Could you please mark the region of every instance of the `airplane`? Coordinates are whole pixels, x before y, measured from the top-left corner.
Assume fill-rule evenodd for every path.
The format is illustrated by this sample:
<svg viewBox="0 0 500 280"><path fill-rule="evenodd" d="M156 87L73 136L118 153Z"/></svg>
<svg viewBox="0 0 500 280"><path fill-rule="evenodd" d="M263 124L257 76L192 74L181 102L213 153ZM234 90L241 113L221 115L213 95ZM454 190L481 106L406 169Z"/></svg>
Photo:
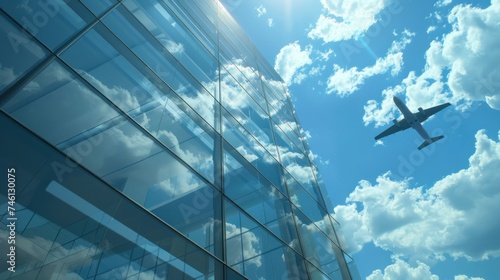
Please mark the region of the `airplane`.
<svg viewBox="0 0 500 280"><path fill-rule="evenodd" d="M423 128L422 123L430 117L438 112L451 105L450 103L446 103L430 108L424 110L420 107L416 113L412 113L399 97L394 96L393 99L394 102L405 118L399 121L396 119L393 120L394 124L390 127L375 137L375 140L378 140L382 138L403 130L405 130L411 127L417 131L420 136L425 140L418 148L420 150L437 141L445 137L442 135L434 137L430 137L426 130Z"/></svg>

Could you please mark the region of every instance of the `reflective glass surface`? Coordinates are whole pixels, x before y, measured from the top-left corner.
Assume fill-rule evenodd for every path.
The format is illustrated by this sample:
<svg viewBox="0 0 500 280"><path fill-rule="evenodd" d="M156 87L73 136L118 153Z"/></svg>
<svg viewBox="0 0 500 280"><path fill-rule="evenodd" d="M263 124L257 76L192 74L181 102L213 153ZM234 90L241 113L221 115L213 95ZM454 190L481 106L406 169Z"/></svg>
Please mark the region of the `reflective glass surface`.
<svg viewBox="0 0 500 280"><path fill-rule="evenodd" d="M39 73L13 96L7 103L3 105L2 109L40 135L49 142L57 145L104 123L114 119L120 115L80 81L58 61L54 61Z"/></svg>
<svg viewBox="0 0 500 280"><path fill-rule="evenodd" d="M0 49L2 50L2 54L0 62L0 93L2 93L11 85L22 76L38 62L47 56L47 52L44 48L34 41L30 39L26 33L14 23L4 16L0 16ZM0 10L0 15L3 15L1 11Z"/></svg>
<svg viewBox="0 0 500 280"><path fill-rule="evenodd" d="M213 147L212 130L206 122L183 101L132 53L116 39L112 41L113 35L101 25L97 25L62 54L62 58L92 85L122 110L127 113L178 156L195 168L208 179L212 181L214 172L212 161ZM89 56L77 54L88 53L88 49L94 50Z"/></svg>
<svg viewBox="0 0 500 280"><path fill-rule="evenodd" d="M191 18L200 25L207 25L210 29L212 33L215 29L217 20L218 6L217 8L218 1L192 1L172 0L184 9L189 16Z"/></svg>
<svg viewBox="0 0 500 280"><path fill-rule="evenodd" d="M333 277L339 270L339 266L337 260L337 254L335 252L338 248L319 228L316 222L312 221L294 207L293 207L301 244L303 249L304 255L306 258L312 265L320 270L334 279L338 279L338 277Z"/></svg>
<svg viewBox="0 0 500 280"><path fill-rule="evenodd" d="M226 141L230 143L232 147L238 151L242 156L256 168L272 183L277 187L284 192L284 187L283 187L281 166L273 156L247 131L228 113L224 111L223 120L223 135Z"/></svg>
<svg viewBox="0 0 500 280"><path fill-rule="evenodd" d="M58 147L79 164L85 166L138 203L163 219L178 226L178 229L187 235L204 227L207 222L213 220L213 211L188 211L178 206L182 198L188 201L193 198L187 195L203 188L209 188L208 194L212 189L194 173L170 154L135 125L122 116L95 93L86 87L59 63L53 62L38 76L31 81L41 86L34 92L29 87L25 87L2 108L7 112L53 144ZM208 238L197 238L203 247L212 248L212 240ZM192 226L190 215L197 216L198 227L189 227L181 226L188 224ZM207 227L206 236L214 236L210 232L214 227ZM172 215L170 207L176 211L179 215ZM60 110L52 110L54 105Z"/></svg>
<svg viewBox="0 0 500 280"><path fill-rule="evenodd" d="M0 5L0 126L8 134L0 139L0 167L4 170L14 165L18 173L16 206L18 259L16 273L0 269L0 279L243 279L243 274L250 279L349 279L350 270L356 270L353 260L344 252L348 243L332 213L318 170L315 166L284 82L254 46L221 3L215 0L132 0L76 1L42 0L38 1L4 1ZM5 239L8 221L7 192L4 188L0 193L0 239ZM1 241L0 251L7 251L6 242ZM6 262L5 253L0 260Z"/></svg>
<svg viewBox="0 0 500 280"><path fill-rule="evenodd" d="M288 244L295 244L297 241L297 234L293 220L290 215L291 212L290 203L281 192L273 186L263 177L235 150L229 146L225 146L224 160L225 164L224 168L225 172L224 177L224 193L235 203L241 208ZM296 250L300 251L300 247L295 247Z"/></svg>
<svg viewBox="0 0 500 280"><path fill-rule="evenodd" d="M0 150L0 167L5 170L15 165L18 182L15 208L16 226L16 269L13 273L5 269L0 271L0 279L6 279L12 276L16 279L52 279L56 278L73 279L223 279L224 265L185 238L170 226L150 214L131 200L119 193L48 145L4 115L0 112L0 126L11 136L19 141L10 141L6 138L0 138L0 145L5 148ZM12 221L7 218L13 216L2 211L0 217L2 225L1 236L7 236L6 225ZM2 189L0 196L0 209L7 209L6 189ZM232 279L244 279L239 274L231 270ZM0 250L7 250L7 242L0 242ZM0 257L5 262L6 254Z"/></svg>
<svg viewBox="0 0 500 280"><path fill-rule="evenodd" d="M220 16L224 19L219 22L220 39L224 41L221 42L228 41L224 45L228 48L233 48L236 54L235 58L243 60L245 65L247 65L254 69L259 69L254 55L255 49L249 38L245 35L243 31L237 24L231 16L225 10L221 10Z"/></svg>
<svg viewBox="0 0 500 280"><path fill-rule="evenodd" d="M255 137L260 144L276 159L278 159L277 149L275 145L273 145L273 141L269 118L265 111L258 105L236 81L223 70L221 75L222 79L221 86L222 104L227 111L251 134Z"/></svg>
<svg viewBox="0 0 500 280"><path fill-rule="evenodd" d="M99 1L91 0L80 0L85 6L97 16L101 15L117 2L119 0L103 0Z"/></svg>
<svg viewBox="0 0 500 280"><path fill-rule="evenodd" d="M49 48L54 50L73 35L83 28L87 24L96 19L88 10L87 8L77 1L26 1L21 3L17 1L1 1L0 8L2 8L32 35L38 39Z"/></svg>
<svg viewBox="0 0 500 280"><path fill-rule="evenodd" d="M175 14L181 18L192 34L200 40L209 50L213 50L214 57L216 54L217 44L216 11L212 9L213 5L214 1L194 1L172 0L170 1L164 1L172 10Z"/></svg>
<svg viewBox="0 0 500 280"><path fill-rule="evenodd" d="M259 110L263 110L267 113L267 104L262 91L260 79L253 68L244 65L242 60L232 57L232 59L226 59L226 55L224 52L224 43L221 46L221 52L220 56L222 61L221 72L221 87L228 87L228 92L222 90L227 99L227 97L233 97L230 93L246 93L252 98L254 102L258 103L261 109Z"/></svg>
<svg viewBox="0 0 500 280"><path fill-rule="evenodd" d="M124 4L130 12L126 12L121 9L117 9L121 16L114 14L106 17L105 23L118 34L126 34L130 32L127 28L128 22L133 23L133 21L128 14L131 13L163 47L167 51L172 55L213 95L215 94L217 69L218 65L217 61L211 52L196 38L190 36L190 32L179 18L168 7L165 3L158 3L158 1L128 1ZM145 30L139 33L146 34ZM136 29L141 29L137 25ZM135 42L136 45L141 42Z"/></svg>
<svg viewBox="0 0 500 280"><path fill-rule="evenodd" d="M234 205L226 201L225 205L226 222L225 224L226 232L227 260L229 265L237 271L248 276L252 279L294 279L291 277L298 277L307 275L305 272L304 260L290 248L279 241L268 232L249 218Z"/></svg>

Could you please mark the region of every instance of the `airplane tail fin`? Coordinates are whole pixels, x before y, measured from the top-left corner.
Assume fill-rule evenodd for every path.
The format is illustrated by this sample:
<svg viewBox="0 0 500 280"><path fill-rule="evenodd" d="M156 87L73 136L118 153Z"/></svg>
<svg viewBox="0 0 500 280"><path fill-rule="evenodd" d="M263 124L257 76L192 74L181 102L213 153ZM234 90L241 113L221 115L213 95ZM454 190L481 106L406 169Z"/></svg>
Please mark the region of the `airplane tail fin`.
<svg viewBox="0 0 500 280"><path fill-rule="evenodd" d="M433 143L445 137L442 134L441 136L433 137L432 136L431 141L430 143L426 141L423 142L418 148L418 150L420 150L426 147L432 143Z"/></svg>

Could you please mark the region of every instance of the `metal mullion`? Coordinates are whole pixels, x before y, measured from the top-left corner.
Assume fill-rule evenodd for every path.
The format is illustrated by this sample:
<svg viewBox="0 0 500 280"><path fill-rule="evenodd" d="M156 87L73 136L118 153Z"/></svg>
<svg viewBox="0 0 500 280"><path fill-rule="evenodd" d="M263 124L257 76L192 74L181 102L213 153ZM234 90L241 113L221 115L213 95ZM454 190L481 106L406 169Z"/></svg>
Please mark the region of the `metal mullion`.
<svg viewBox="0 0 500 280"><path fill-rule="evenodd" d="M123 10L119 10L120 13L125 16L123 13L126 11L131 18L135 23L136 27L138 26L143 30L137 30L141 33L145 32L143 33L149 34L151 38L144 38L149 42L150 42L152 46L156 48L159 46L163 51L158 53L164 55L165 51L168 52L170 58L176 62L183 70L195 80L197 81L199 85L209 93L211 92L206 89L204 85L188 70L184 64L180 61L166 49L164 45L145 27L137 19L132 13L129 9L125 8ZM106 24L105 24L109 31L112 33L121 41L117 35L113 31L108 28ZM211 52L207 49L208 52L211 56ZM212 58L217 59L213 55ZM131 52L135 53L132 49ZM203 44L202 45L206 48Z"/></svg>
<svg viewBox="0 0 500 280"><path fill-rule="evenodd" d="M146 136L165 151L167 152L182 165L204 182L204 183L213 187L213 184L209 181L189 164L182 159L163 143L155 137L147 130L138 123L135 119L104 95L85 79L76 73L76 71L63 61L58 59L61 64L62 64L84 84L100 97L101 99L117 112L117 113L134 126Z"/></svg>
<svg viewBox="0 0 500 280"><path fill-rule="evenodd" d="M19 90L26 84L30 81L38 74L67 48L84 35L87 31L91 29L99 22L100 18L96 18L89 23L72 37L52 52L52 51L34 35L31 39L33 40L48 53L47 57L43 59L37 64L36 64L20 79L10 87L6 91L0 95L0 104L3 104L9 100L13 95L13 94ZM19 23L8 14L4 12L4 14L19 28L27 32ZM105 12L101 17L101 18L106 15L112 10L119 5L123 1L118 1Z"/></svg>

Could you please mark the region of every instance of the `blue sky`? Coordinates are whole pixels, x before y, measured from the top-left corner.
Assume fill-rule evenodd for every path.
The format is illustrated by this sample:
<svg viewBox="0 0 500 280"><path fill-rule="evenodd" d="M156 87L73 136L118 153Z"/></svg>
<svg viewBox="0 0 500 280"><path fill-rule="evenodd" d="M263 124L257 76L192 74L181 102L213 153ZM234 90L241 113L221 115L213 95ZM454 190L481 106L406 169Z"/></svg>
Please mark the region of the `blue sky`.
<svg viewBox="0 0 500 280"><path fill-rule="evenodd" d="M299 120L306 134L316 161L334 204L336 217L348 239L348 251L355 258L362 279L497 279L500 267L500 178L500 59L500 1L468 1L446 0L434 1L384 0L223 0L226 6L259 49L288 84ZM404 100L412 111L448 102L454 104L423 124L432 137L443 134L445 138L421 151L416 149L423 140L411 129L388 137L377 143L372 138L401 116L392 101L394 94Z"/></svg>

